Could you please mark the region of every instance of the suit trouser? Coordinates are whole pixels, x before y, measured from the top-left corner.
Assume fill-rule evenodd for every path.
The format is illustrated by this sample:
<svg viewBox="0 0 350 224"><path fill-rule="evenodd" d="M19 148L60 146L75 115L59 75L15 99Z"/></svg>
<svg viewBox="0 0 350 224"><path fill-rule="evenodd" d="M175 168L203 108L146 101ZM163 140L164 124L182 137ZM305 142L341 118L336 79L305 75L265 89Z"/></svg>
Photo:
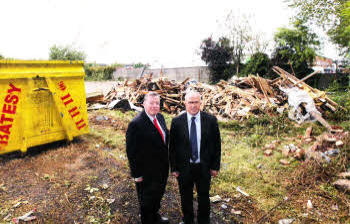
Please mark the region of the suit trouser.
<svg viewBox="0 0 350 224"><path fill-rule="evenodd" d="M193 189L195 184L197 190L198 208L197 219L199 224L206 224L210 223L210 203L209 194L211 178L210 174L209 169L203 169L202 164L191 164L189 173L183 175L179 177L179 185L181 197L182 211L184 216L184 220L185 224L192 224L194 220L193 201Z"/></svg>
<svg viewBox="0 0 350 224"><path fill-rule="evenodd" d="M161 178L143 177L143 182L136 183L136 187L138 199L140 207L141 220L142 224L154 224L159 220L160 216L158 212L160 208L160 203L165 191L166 184L167 180L167 174L165 177Z"/></svg>

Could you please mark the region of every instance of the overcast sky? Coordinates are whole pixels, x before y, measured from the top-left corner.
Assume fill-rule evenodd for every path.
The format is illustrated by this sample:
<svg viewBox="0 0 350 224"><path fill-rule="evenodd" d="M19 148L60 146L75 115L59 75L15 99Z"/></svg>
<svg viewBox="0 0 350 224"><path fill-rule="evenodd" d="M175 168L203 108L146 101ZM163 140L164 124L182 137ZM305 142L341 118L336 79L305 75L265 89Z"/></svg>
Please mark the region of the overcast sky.
<svg viewBox="0 0 350 224"><path fill-rule="evenodd" d="M3 56L22 59L48 59L49 49L53 44L64 45L72 45L76 48L84 51L87 55L87 61L101 63L149 63L154 67L176 67L202 65L198 51L201 41L211 35L215 36L222 31L219 24L230 11L239 14L248 14L252 16L254 29L265 34L267 39L272 39L274 32L280 27L289 25L289 19L292 13L281 0L218 0L214 1L200 0L178 0L174 1L162 0L127 0L121 1L111 0L0 0L0 52Z"/></svg>

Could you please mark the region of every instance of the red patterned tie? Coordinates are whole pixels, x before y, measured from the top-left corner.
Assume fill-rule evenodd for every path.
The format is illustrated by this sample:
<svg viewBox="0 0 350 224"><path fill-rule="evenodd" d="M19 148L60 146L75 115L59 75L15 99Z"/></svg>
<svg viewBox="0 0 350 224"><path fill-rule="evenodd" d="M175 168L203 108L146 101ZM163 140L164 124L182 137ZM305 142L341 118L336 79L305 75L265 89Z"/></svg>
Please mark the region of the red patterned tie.
<svg viewBox="0 0 350 224"><path fill-rule="evenodd" d="M163 132L161 130L159 126L156 118L155 117L153 121L155 126L158 130L161 136L163 141L165 142L164 135L163 137Z"/></svg>

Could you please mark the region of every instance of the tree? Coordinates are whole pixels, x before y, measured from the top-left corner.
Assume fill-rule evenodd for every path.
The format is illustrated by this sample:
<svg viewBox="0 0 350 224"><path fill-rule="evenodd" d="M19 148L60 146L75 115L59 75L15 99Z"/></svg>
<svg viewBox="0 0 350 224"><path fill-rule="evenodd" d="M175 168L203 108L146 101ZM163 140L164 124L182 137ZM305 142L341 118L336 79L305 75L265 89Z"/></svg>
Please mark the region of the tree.
<svg viewBox="0 0 350 224"><path fill-rule="evenodd" d="M227 37L230 40L232 48L232 57L234 64L236 68L236 74L239 74L240 69L240 65L247 53L248 48L249 44L253 39L253 35L252 28L246 15L236 15L231 11L227 16L225 22L225 26L228 32Z"/></svg>
<svg viewBox="0 0 350 224"><path fill-rule="evenodd" d="M271 68L271 61L268 55L264 53L259 52L254 54L253 54L246 64L245 68L243 71L244 75L255 74L253 75L258 74L261 76L266 76L270 70Z"/></svg>
<svg viewBox="0 0 350 224"><path fill-rule="evenodd" d="M350 49L350 1L346 0L307 0L309 1L301 0L287 0L289 6L297 10L297 14L294 20L301 20L311 25L315 24L323 28L327 33L330 37L332 41L336 44L342 49L342 53L348 57L350 57L349 53Z"/></svg>
<svg viewBox="0 0 350 224"><path fill-rule="evenodd" d="M320 43L315 33L311 32L301 21L296 21L294 24L294 29L280 28L274 37L275 47L272 58L273 64L279 66L292 72L289 66L292 66L297 77L302 77L309 72L308 67L312 65L313 62L316 55L316 50L318 50Z"/></svg>
<svg viewBox="0 0 350 224"><path fill-rule="evenodd" d="M210 81L215 83L221 79L227 80L230 75L228 70L232 61L232 47L230 46L230 42L226 37L221 37L217 43L210 37L202 41L200 49L201 49L201 59L207 64L210 71Z"/></svg>
<svg viewBox="0 0 350 224"><path fill-rule="evenodd" d="M0 59L4 59L4 58L0 53Z"/></svg>
<svg viewBox="0 0 350 224"><path fill-rule="evenodd" d="M79 60L84 61L86 57L86 55L83 51L79 51L75 49L71 46L60 46L54 45L50 48L49 59L52 60L70 60L74 61L75 60Z"/></svg>

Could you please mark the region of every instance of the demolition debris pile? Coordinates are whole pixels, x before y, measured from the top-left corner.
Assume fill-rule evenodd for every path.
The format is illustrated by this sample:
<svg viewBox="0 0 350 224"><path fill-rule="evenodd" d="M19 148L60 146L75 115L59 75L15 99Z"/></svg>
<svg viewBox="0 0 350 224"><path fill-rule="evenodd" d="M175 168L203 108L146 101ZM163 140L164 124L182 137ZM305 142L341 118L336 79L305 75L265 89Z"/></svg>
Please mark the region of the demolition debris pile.
<svg viewBox="0 0 350 224"><path fill-rule="evenodd" d="M202 97L202 109L216 115L221 119L230 119L239 120L253 116L258 116L261 114L271 114L281 113L293 104L293 114L289 114L293 120L302 121L311 117L318 120L328 128L330 128L326 121L323 120L321 115L325 110L336 111L337 104L328 98L325 93L309 86L302 80L299 79L280 68L276 66L272 69L281 77L273 80L265 79L258 76L252 76L236 79L230 82L221 81L215 85L210 85L193 81L187 79L180 83L164 79L152 80L152 76L145 76L139 79L132 81L119 82L104 96L100 94L91 95L86 99L89 104L88 109L108 108L113 109L118 108L126 110L133 109L139 110L142 104L144 96L147 92L152 91L157 92L161 97L161 110L174 114L177 114L184 110L184 97L188 89L194 89L201 93ZM311 99L305 100L305 94Z"/></svg>

